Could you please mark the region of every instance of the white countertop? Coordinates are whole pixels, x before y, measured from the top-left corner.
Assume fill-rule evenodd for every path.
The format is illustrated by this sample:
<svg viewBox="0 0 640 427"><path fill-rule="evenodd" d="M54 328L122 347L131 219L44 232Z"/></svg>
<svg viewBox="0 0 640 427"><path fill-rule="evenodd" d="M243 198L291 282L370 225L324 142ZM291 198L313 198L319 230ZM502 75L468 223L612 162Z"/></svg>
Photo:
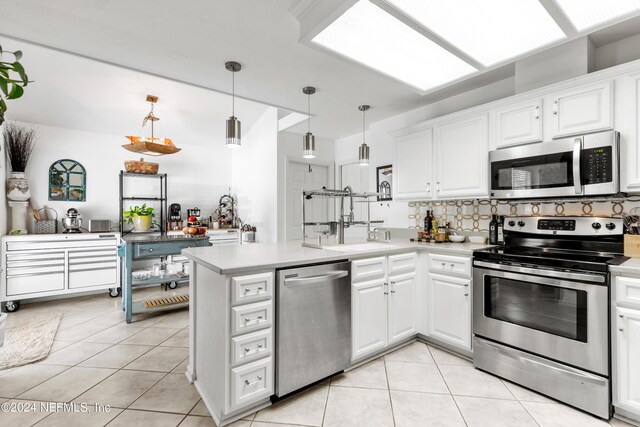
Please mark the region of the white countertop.
<svg viewBox="0 0 640 427"><path fill-rule="evenodd" d="M489 246L485 244L457 243L418 243L398 239L391 242L387 248L381 247L382 244L376 244L374 249L364 250L336 251L329 248L319 249L302 247L300 242L272 243L256 243L252 244L190 248L182 251L183 255L223 275L241 273L249 271L272 269L293 266L342 260L348 260L403 253L419 250L465 256L470 256L474 250Z"/></svg>
<svg viewBox="0 0 640 427"><path fill-rule="evenodd" d="M614 273L623 273L640 274L640 258L631 258L626 261L620 265L610 265L609 270Z"/></svg>

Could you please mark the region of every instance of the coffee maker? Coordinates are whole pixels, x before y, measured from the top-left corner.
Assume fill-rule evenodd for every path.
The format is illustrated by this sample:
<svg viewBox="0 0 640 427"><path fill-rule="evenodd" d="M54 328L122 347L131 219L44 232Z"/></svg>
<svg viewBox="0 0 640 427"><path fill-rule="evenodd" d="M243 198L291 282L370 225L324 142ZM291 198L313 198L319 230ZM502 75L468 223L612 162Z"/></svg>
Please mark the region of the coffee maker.
<svg viewBox="0 0 640 427"><path fill-rule="evenodd" d="M64 234L81 233L81 224L82 220L78 212L75 208L69 208L66 214L66 217L62 219L62 224L65 229Z"/></svg>
<svg viewBox="0 0 640 427"><path fill-rule="evenodd" d="M187 226L195 226L200 225L199 219L201 215L201 210L197 207L192 208L194 209L187 209Z"/></svg>
<svg viewBox="0 0 640 427"><path fill-rule="evenodd" d="M169 208L169 219L168 230L181 230L183 226L181 215L181 205L176 203L172 203Z"/></svg>

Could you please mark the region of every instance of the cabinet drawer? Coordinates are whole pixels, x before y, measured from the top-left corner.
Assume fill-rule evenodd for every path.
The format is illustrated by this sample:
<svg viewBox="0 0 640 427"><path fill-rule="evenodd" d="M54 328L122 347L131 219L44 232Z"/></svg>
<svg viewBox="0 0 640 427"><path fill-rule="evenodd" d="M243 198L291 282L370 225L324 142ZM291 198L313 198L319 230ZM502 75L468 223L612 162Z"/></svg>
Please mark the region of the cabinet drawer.
<svg viewBox="0 0 640 427"><path fill-rule="evenodd" d="M236 368L231 369L231 410L241 407L268 397L273 394L273 365L271 356Z"/></svg>
<svg viewBox="0 0 640 427"><path fill-rule="evenodd" d="M416 264L416 253L415 252L411 253L388 256L388 274L390 275L401 274L411 272L415 270Z"/></svg>
<svg viewBox="0 0 640 427"><path fill-rule="evenodd" d="M232 309L232 335L237 335L257 330L272 326L273 313L272 302L271 300L262 302L234 307Z"/></svg>
<svg viewBox="0 0 640 427"><path fill-rule="evenodd" d="M182 249L186 249L186 248L202 246L198 241L180 241L169 244L134 244L133 257L138 258L153 257L170 255L180 253Z"/></svg>
<svg viewBox="0 0 640 427"><path fill-rule="evenodd" d="M76 270L70 270L68 288L71 289L100 286L105 286L110 285L115 287L118 281L116 265L110 267L94 268L83 270L84 269Z"/></svg>
<svg viewBox="0 0 640 427"><path fill-rule="evenodd" d="M243 304L271 298L273 294L273 273L261 273L252 275L234 277L231 279L232 285L232 305Z"/></svg>
<svg viewBox="0 0 640 427"><path fill-rule="evenodd" d="M451 273L467 277L471 277L471 259L463 257L445 255L429 254L429 270L438 273Z"/></svg>
<svg viewBox="0 0 640 427"><path fill-rule="evenodd" d="M64 274L63 270L58 272L40 273L27 274L15 276L7 276L6 283L7 288L6 289L7 296L15 296L52 291L59 291L64 289Z"/></svg>
<svg viewBox="0 0 640 427"><path fill-rule="evenodd" d="M269 329L247 334L232 338L231 359L233 366L250 362L259 359L263 357L272 355L273 351L273 331L271 327Z"/></svg>
<svg viewBox="0 0 640 427"><path fill-rule="evenodd" d="M7 267L11 264L17 265L24 264L56 263L64 262L65 252L57 251L55 252L19 252L7 253L6 255Z"/></svg>
<svg viewBox="0 0 640 427"><path fill-rule="evenodd" d="M9 251L26 250L24 251L34 250L78 248L103 247L116 247L118 243L118 238L114 236L92 239L83 239L73 240L68 238L64 235L56 235L55 240L12 240L6 241L6 250Z"/></svg>
<svg viewBox="0 0 640 427"><path fill-rule="evenodd" d="M620 277L616 277L616 303L622 303L639 308L640 308L640 278Z"/></svg>
<svg viewBox="0 0 640 427"><path fill-rule="evenodd" d="M375 257L377 258L372 258L352 261L352 283L375 279L375 278L384 277L386 273L386 261L385 257Z"/></svg>

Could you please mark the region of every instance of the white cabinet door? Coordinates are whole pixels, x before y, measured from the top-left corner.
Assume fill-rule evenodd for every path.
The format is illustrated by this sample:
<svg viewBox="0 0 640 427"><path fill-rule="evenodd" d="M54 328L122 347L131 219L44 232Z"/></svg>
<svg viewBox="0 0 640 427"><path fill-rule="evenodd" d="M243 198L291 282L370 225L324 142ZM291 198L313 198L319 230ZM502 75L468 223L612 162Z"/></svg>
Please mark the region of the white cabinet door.
<svg viewBox="0 0 640 427"><path fill-rule="evenodd" d="M486 113L481 115L435 127L434 154L436 173L436 198L487 197L489 193L488 186L488 118Z"/></svg>
<svg viewBox="0 0 640 427"><path fill-rule="evenodd" d="M636 192L640 191L640 89L640 72L629 76L625 87L629 97L624 103L628 122L626 125L628 131L624 132L625 129L620 129L621 135L621 171L624 175L621 174L622 182L622 186L621 191Z"/></svg>
<svg viewBox="0 0 640 427"><path fill-rule="evenodd" d="M396 138L394 142L393 181L392 189L394 199L399 200L405 200L428 199L432 198L432 158L433 144L432 129L430 128L418 132Z"/></svg>
<svg viewBox="0 0 640 427"><path fill-rule="evenodd" d="M542 99L539 98L525 102L513 105L497 110L495 114L496 118L496 148L500 148L520 144L542 141Z"/></svg>
<svg viewBox="0 0 640 427"><path fill-rule="evenodd" d="M392 345L416 334L416 311L415 307L416 301L416 272L389 277L388 314L388 344Z"/></svg>
<svg viewBox="0 0 640 427"><path fill-rule="evenodd" d="M613 104L612 100L613 94L613 80L595 85L589 85L565 91L552 97L552 112L553 120L552 138L557 138L587 132L610 129L613 127Z"/></svg>
<svg viewBox="0 0 640 427"><path fill-rule="evenodd" d="M428 282L427 310L428 314L428 333L431 337L464 350L471 350L471 292L470 279L457 278L429 273Z"/></svg>
<svg viewBox="0 0 640 427"><path fill-rule="evenodd" d="M616 308L617 338L617 347L616 370L617 384L613 384L617 391L617 400L614 404L640 415L640 364L637 362L640 361L640 310L634 310L622 308Z"/></svg>
<svg viewBox="0 0 640 427"><path fill-rule="evenodd" d="M374 280L356 284L352 284L352 360L360 359L370 354L383 350L387 344L387 295L385 295L385 277Z"/></svg>

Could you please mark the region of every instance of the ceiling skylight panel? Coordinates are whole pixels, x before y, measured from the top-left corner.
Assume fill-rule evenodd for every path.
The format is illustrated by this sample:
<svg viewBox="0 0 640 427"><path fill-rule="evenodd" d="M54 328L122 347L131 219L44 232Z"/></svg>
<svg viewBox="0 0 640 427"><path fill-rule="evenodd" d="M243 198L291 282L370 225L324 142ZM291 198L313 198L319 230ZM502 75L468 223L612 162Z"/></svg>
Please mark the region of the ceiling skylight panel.
<svg viewBox="0 0 640 427"><path fill-rule="evenodd" d="M579 32L580 31L589 28L632 12L640 10L640 0L555 0Z"/></svg>
<svg viewBox="0 0 640 427"><path fill-rule="evenodd" d="M457 79L474 72L475 68L431 41L366 0L361 0L313 38L312 42L406 83L423 91Z"/></svg>
<svg viewBox="0 0 640 427"><path fill-rule="evenodd" d="M566 37L564 33L540 3L535 0L385 0L391 5L484 65L488 66L533 50Z"/></svg>

